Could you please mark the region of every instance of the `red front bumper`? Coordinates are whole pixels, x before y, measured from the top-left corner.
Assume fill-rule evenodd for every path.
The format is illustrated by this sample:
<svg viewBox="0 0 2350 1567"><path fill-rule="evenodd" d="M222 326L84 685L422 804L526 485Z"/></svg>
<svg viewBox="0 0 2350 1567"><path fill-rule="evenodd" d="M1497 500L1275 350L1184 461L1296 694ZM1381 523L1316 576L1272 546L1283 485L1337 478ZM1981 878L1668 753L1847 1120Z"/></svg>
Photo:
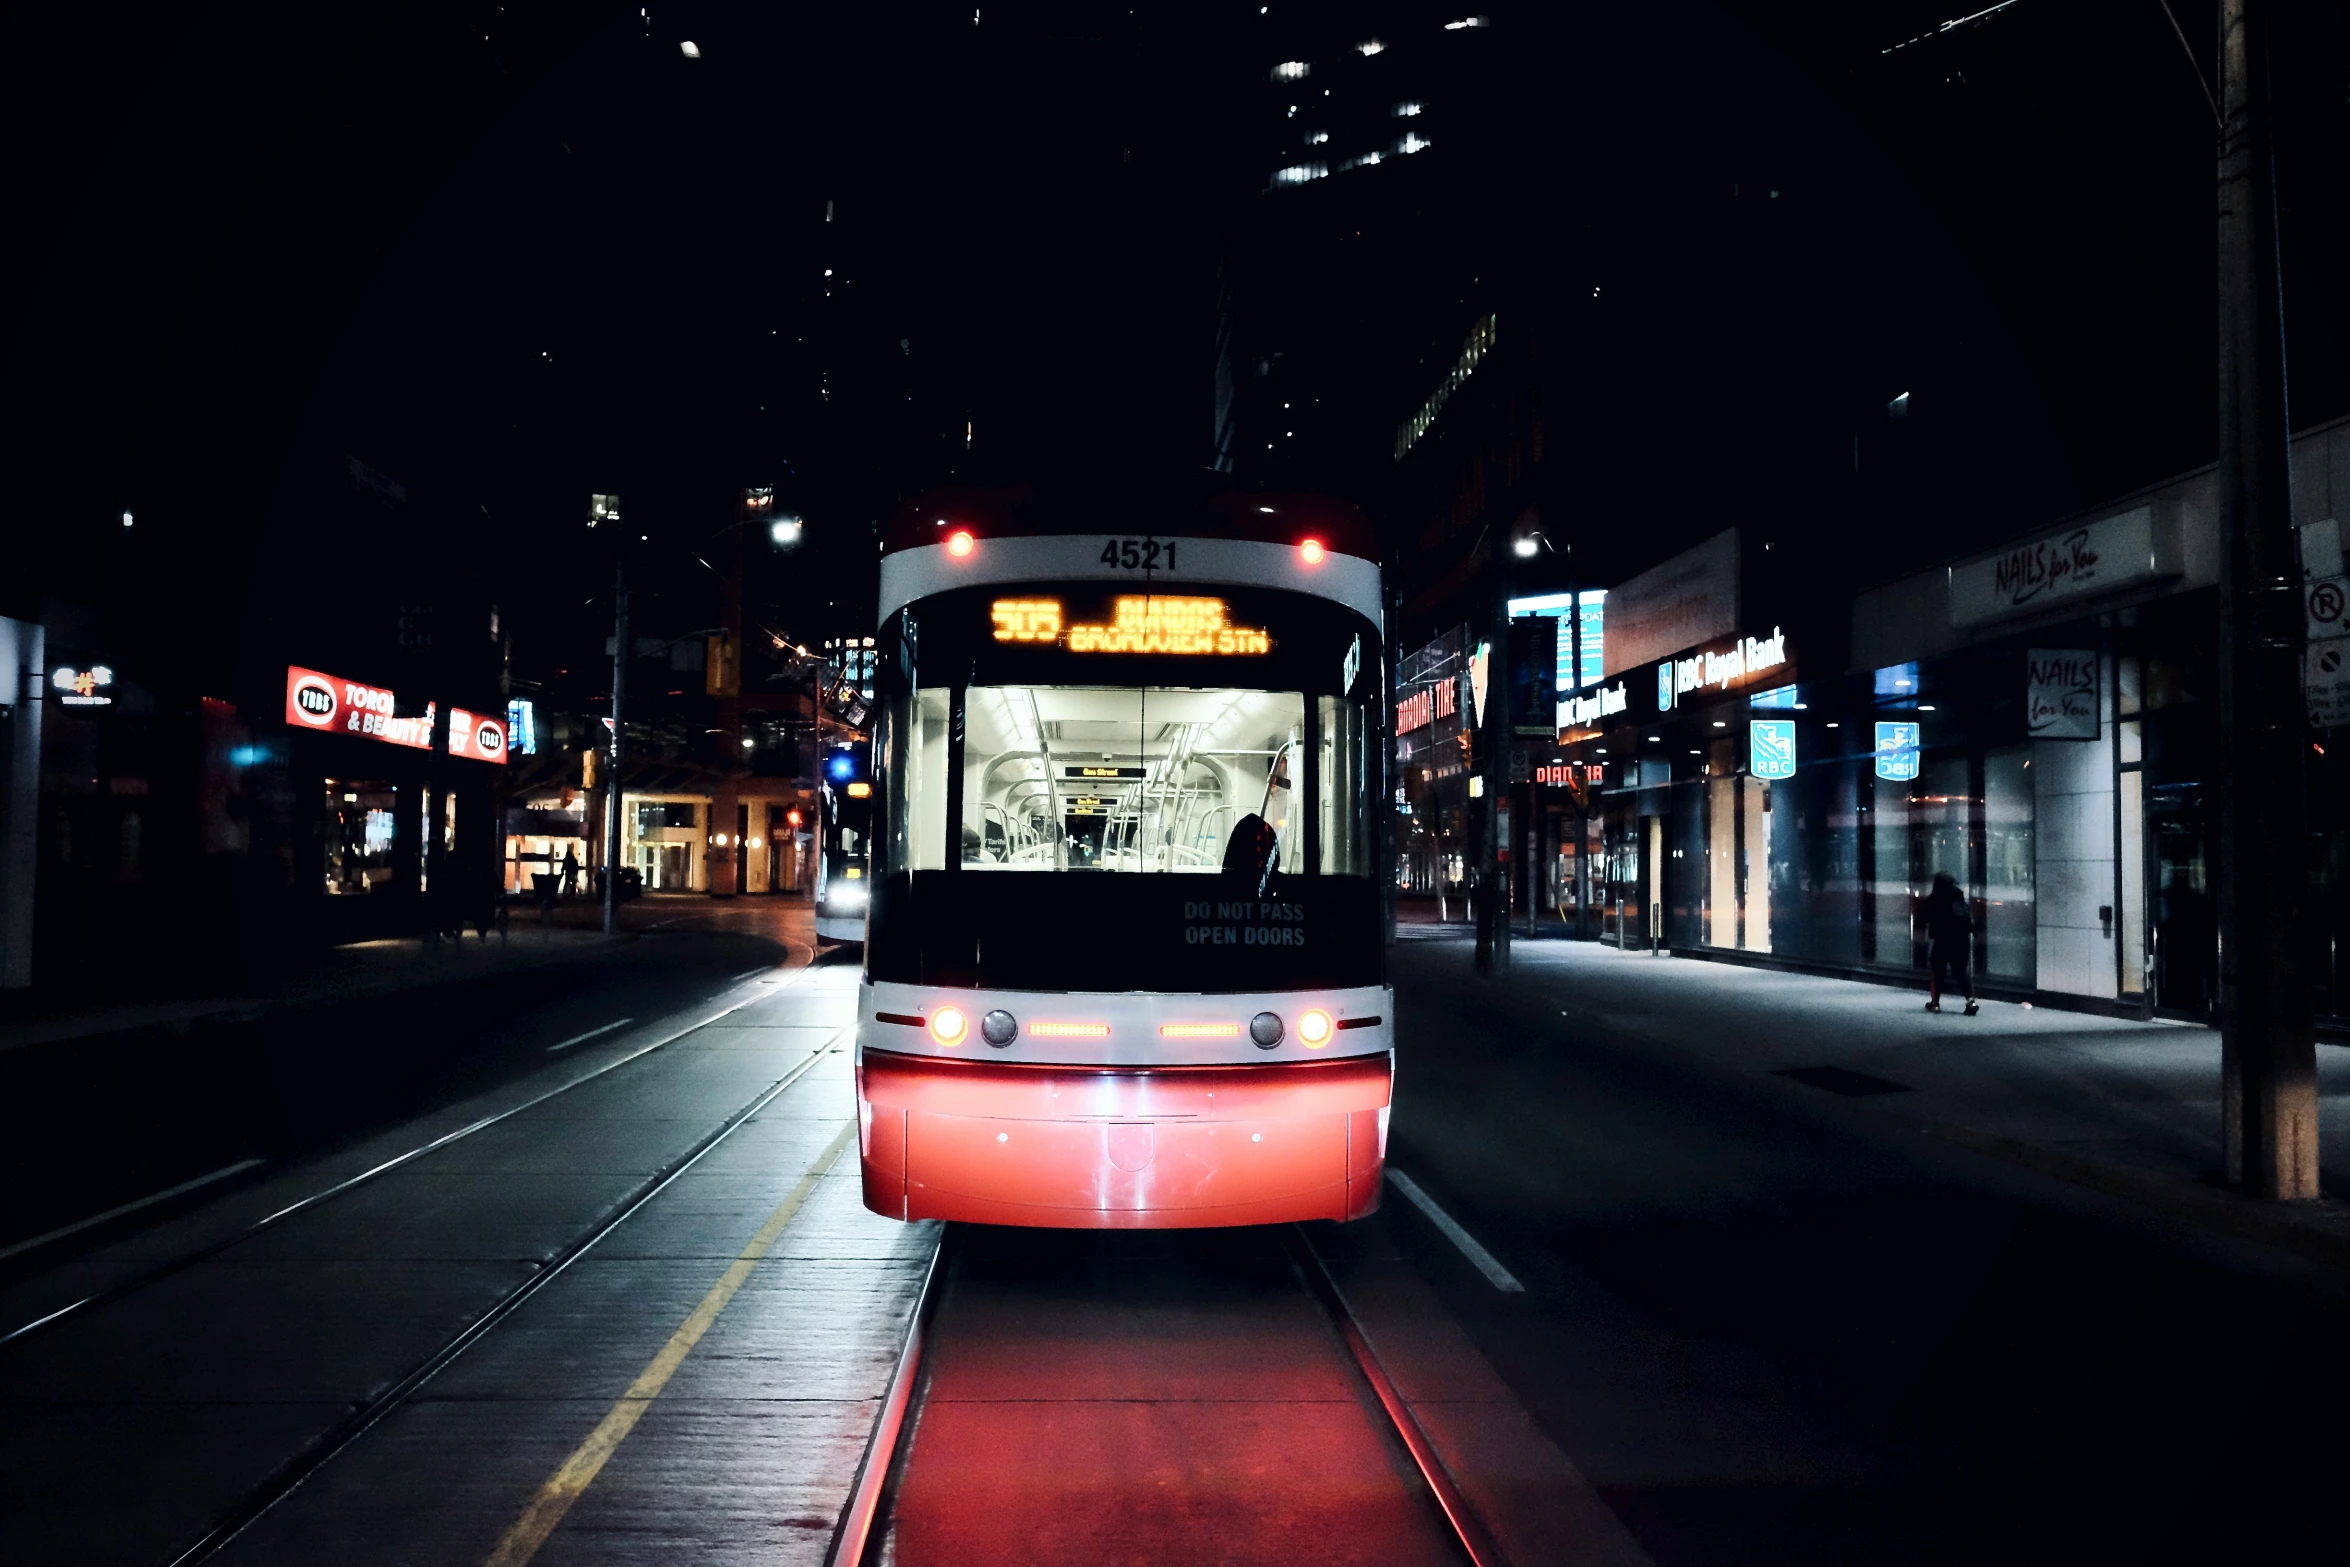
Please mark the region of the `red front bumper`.
<svg viewBox="0 0 2350 1567"><path fill-rule="evenodd" d="M1392 1069L1388 1054L1276 1065L1125 1068L1034 1066L865 1050L858 1073L864 1199L872 1211L904 1219L939 1218L1012 1225L1093 1228L1203 1227L1362 1217L1378 1207Z"/></svg>

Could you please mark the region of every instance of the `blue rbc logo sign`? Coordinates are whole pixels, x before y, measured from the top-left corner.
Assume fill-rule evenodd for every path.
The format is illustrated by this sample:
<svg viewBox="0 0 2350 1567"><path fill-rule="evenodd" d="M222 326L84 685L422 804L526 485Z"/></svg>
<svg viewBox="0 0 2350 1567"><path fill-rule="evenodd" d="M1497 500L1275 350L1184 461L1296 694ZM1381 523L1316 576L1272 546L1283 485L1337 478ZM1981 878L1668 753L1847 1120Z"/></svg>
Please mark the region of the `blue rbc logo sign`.
<svg viewBox="0 0 2350 1567"><path fill-rule="evenodd" d="M1674 706L1674 678L1672 661L1668 659L1659 666L1657 706L1660 713L1670 711Z"/></svg>
<svg viewBox="0 0 2350 1567"><path fill-rule="evenodd" d="M1877 777L1892 781L1915 780L1920 774L1920 725L1914 722L1878 722L1875 726L1875 752L1874 769Z"/></svg>
<svg viewBox="0 0 2350 1567"><path fill-rule="evenodd" d="M1790 719L1758 719L1750 721L1750 772L1756 779L1779 780L1793 777L1796 771L1796 745L1795 722Z"/></svg>

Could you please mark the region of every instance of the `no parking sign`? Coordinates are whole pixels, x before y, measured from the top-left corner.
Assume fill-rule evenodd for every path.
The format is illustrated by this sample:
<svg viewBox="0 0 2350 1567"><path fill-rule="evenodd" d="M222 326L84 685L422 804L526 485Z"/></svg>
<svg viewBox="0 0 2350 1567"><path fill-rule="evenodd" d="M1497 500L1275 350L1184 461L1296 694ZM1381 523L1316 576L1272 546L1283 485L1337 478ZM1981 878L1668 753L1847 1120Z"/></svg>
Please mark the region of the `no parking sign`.
<svg viewBox="0 0 2350 1567"><path fill-rule="evenodd" d="M2307 634L2312 640L2350 635L2350 578L2330 577L2315 580L2304 584L2304 600Z"/></svg>

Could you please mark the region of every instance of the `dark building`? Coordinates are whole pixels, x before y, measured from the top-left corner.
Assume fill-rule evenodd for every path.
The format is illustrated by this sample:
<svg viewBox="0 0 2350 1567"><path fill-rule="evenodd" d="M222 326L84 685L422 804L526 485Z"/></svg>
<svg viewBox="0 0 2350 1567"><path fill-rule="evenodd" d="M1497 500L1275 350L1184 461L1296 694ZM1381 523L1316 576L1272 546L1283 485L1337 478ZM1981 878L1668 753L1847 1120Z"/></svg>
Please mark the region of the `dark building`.
<svg viewBox="0 0 2350 1567"><path fill-rule="evenodd" d="M1508 90L1496 23L1478 8L1410 4L1358 7L1307 5L1265 7L1241 29L1247 137L1230 176L1246 193L1221 279L1213 411L1215 465L1228 471L1364 495L1379 489L1389 431L1431 334L1442 335L1476 287L1493 247L1474 236L1508 130L1502 109Z"/></svg>

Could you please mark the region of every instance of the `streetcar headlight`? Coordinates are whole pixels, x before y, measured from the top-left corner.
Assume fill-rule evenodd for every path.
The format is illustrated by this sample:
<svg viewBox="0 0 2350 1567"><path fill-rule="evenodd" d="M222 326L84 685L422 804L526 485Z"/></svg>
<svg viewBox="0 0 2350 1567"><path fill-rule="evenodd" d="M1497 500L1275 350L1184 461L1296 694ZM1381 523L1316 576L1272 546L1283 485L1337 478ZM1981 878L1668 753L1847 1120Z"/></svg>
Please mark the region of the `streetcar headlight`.
<svg viewBox="0 0 2350 1567"><path fill-rule="evenodd" d="M1279 1045L1285 1034L1283 1021L1278 1015L1268 1010L1254 1015L1249 1026L1250 1037L1257 1046L1264 1049L1270 1049Z"/></svg>
<svg viewBox="0 0 2350 1567"><path fill-rule="evenodd" d="M933 1035L941 1044L952 1045L959 1043L964 1039L968 1029L967 1019L959 1008L949 1005L938 1007L931 1016L929 1026Z"/></svg>
<svg viewBox="0 0 2350 1567"><path fill-rule="evenodd" d="M981 1033L983 1038L991 1047L1006 1048L1018 1038L1019 1025L1014 1015L1003 1009L996 1009L988 1012L981 1020Z"/></svg>
<svg viewBox="0 0 2350 1567"><path fill-rule="evenodd" d="M1328 1014L1320 1009L1307 1011L1300 1019L1298 1025L1299 1039L1309 1048L1318 1048L1328 1042L1332 1032L1332 1023Z"/></svg>
<svg viewBox="0 0 2350 1567"><path fill-rule="evenodd" d="M825 900L828 908L835 910L862 908L866 901L866 890L863 886L842 884L829 889Z"/></svg>

